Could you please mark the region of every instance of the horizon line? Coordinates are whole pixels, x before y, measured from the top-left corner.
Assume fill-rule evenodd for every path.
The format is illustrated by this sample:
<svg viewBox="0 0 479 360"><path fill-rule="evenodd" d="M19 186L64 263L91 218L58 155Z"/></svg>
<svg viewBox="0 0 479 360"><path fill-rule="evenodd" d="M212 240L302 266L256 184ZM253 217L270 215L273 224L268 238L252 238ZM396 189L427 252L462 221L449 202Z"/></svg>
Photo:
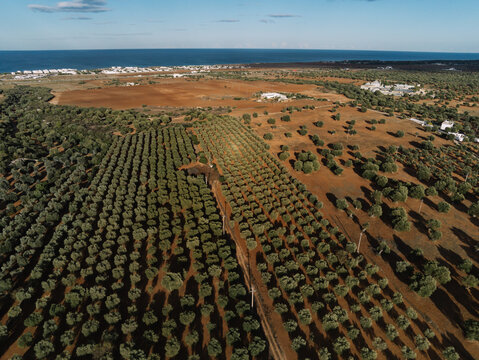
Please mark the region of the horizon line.
<svg viewBox="0 0 479 360"><path fill-rule="evenodd" d="M22 50L14 49L0 49L0 52L27 52L58 51L117 51L140 50L240 50L269 50L276 51L280 50L289 51L293 50L296 51L341 51L364 52L383 52L406 53L415 53L442 54L446 53L451 54L479 54L479 51L475 52L465 51L430 51L408 50L393 50L371 49L332 49L312 48L308 49L300 48L263 48L259 47L243 48L223 48L205 47L191 48L187 47L183 48L169 48L106 48L74 49L20 49Z"/></svg>

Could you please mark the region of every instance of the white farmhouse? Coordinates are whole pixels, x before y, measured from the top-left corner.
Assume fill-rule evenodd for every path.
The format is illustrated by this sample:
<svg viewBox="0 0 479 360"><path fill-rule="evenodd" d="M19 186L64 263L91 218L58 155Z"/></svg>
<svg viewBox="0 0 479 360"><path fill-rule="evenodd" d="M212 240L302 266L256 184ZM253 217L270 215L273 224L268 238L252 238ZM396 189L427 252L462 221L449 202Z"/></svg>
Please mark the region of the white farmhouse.
<svg viewBox="0 0 479 360"><path fill-rule="evenodd" d="M448 135L454 135L454 140L461 142L464 141L465 135L461 133L449 132L448 131Z"/></svg>
<svg viewBox="0 0 479 360"><path fill-rule="evenodd" d="M454 122L453 121L449 121L447 120L443 122L442 123L440 129L443 130L447 130L445 129L452 128L454 126Z"/></svg>
<svg viewBox="0 0 479 360"><path fill-rule="evenodd" d="M274 100L283 101L287 100L287 96L283 95L283 94L271 92L272 93L265 93L261 94L261 98L267 100Z"/></svg>

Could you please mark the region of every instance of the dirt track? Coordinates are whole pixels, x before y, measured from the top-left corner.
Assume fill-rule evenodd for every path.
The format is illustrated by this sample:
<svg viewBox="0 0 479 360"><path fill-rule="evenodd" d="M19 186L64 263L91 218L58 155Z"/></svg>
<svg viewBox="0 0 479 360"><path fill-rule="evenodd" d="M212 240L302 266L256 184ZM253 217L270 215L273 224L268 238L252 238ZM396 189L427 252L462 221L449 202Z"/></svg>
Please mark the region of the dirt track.
<svg viewBox="0 0 479 360"><path fill-rule="evenodd" d="M270 355L276 360L286 360L285 351L282 347L285 344L281 344L277 341L277 337L267 317L263 302L263 299L259 291L255 291L254 289L259 289L259 284L256 283L256 279L252 276L250 276L249 269L249 262L244 254L240 243L241 239L238 239L235 233L231 228L229 224L229 217L226 210L220 200L223 196L218 181L214 180L210 185L211 185L213 193L219 205L220 211L224 217L224 226L236 244L236 253L238 262L241 267L242 268L246 284L250 293L253 286L253 291L257 312L260 318L261 323L270 346Z"/></svg>

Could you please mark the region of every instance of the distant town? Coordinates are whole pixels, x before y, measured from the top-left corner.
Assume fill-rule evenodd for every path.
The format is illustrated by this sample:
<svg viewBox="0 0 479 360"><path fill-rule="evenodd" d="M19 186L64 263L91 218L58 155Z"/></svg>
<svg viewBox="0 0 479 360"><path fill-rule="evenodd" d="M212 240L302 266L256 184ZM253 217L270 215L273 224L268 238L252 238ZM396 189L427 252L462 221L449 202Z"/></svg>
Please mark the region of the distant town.
<svg viewBox="0 0 479 360"><path fill-rule="evenodd" d="M44 78L48 76L65 75L77 75L81 74L86 75L99 74L112 75L129 74L152 73L182 71L182 73L177 74L173 74L173 77L181 77L189 75L208 72L212 70L245 68L245 66L239 65L192 65L188 66L176 66L172 67L164 66L155 67L115 66L103 69L87 70L80 70L71 68L51 69L29 70L20 70L9 74L15 80L28 80ZM189 74L184 72L190 72Z"/></svg>

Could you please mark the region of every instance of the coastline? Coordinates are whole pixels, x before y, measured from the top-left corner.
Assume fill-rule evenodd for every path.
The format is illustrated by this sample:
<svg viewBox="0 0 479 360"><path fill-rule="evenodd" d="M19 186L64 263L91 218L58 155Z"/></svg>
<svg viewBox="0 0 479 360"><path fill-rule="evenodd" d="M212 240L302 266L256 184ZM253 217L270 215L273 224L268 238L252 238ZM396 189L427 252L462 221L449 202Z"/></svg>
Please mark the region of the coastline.
<svg viewBox="0 0 479 360"><path fill-rule="evenodd" d="M0 51L0 73L8 73L40 69L84 69L90 71L118 66L123 67L149 67L202 66L214 64L220 65L239 64L252 65L265 64L269 67L273 67L278 64L297 64L301 66L316 64L326 65L346 63L350 64L412 62L456 62L479 61L479 54L473 53L445 53L351 50L306 50L284 49L146 49L126 50L66 50L30 51Z"/></svg>

